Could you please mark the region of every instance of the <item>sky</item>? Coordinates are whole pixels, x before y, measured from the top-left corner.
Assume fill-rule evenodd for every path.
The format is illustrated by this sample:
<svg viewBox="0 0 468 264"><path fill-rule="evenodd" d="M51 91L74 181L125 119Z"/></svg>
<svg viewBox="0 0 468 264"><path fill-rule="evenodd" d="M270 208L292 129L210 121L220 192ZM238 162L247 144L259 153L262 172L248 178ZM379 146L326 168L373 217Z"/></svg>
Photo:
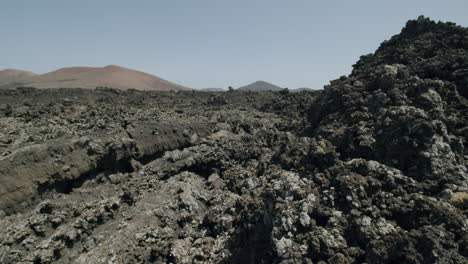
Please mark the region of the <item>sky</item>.
<svg viewBox="0 0 468 264"><path fill-rule="evenodd" d="M0 0L0 69L11 68L27 70L40 74L64 67L79 66L89 66L100 67L112 64L143 71L191 88L225 88L229 86L238 87L260 80L268 81L282 87L294 88L305 87L320 89L331 80L350 73L352 65L363 55L375 51L381 42L400 32L406 21L424 15L434 20L450 21L468 27L468 0L404 0L383 1L367 0L346 1L280 0L170 0L133 1L123 0L40 0Z"/></svg>

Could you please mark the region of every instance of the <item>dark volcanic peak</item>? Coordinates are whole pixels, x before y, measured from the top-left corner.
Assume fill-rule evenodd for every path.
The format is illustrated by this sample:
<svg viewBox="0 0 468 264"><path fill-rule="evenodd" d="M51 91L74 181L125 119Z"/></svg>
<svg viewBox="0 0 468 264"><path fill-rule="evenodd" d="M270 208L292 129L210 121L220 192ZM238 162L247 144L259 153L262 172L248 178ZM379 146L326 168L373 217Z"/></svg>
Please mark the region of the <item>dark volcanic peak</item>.
<svg viewBox="0 0 468 264"><path fill-rule="evenodd" d="M467 28L459 26L453 23L435 22L422 16L417 19L408 21L400 34L394 36L389 40L382 43L375 53L363 56L360 59L354 66L351 76L362 77L373 72L374 68L384 64L389 65L397 65L396 64L408 66L409 74L421 78L430 78L447 79L455 81L460 94L466 97L468 86L468 62L464 56L468 45L468 41Z"/></svg>
<svg viewBox="0 0 468 264"><path fill-rule="evenodd" d="M273 84L263 81L257 81L253 83L242 87L238 88L238 90L260 91L280 91L284 89L285 88L282 88Z"/></svg>
<svg viewBox="0 0 468 264"><path fill-rule="evenodd" d="M468 257L466 211L468 207L468 154L468 103L467 99L468 77L468 29L451 23L434 22L427 18L421 17L407 23L401 33L382 43L375 53L364 56L356 63L350 76L331 81L309 110L312 143L310 164L316 164L324 174L324 181L335 188L335 200L338 204L327 206L332 210L340 208L348 222L344 235L347 241L359 245L364 251L359 262L376 263L465 263ZM379 238L373 232L381 232L384 225L393 230ZM362 212L361 216L353 217L354 212ZM436 256L430 253L436 251L441 252ZM369 225L361 223L367 218ZM360 196L359 189L367 194ZM453 249L449 244L460 245ZM318 192L322 194L326 187Z"/></svg>
<svg viewBox="0 0 468 264"><path fill-rule="evenodd" d="M375 53L364 56L355 64L351 75L333 81L326 86L319 104L314 106L311 115L314 124L319 126L318 133L329 133L321 130L325 123L337 125L337 119L340 126L348 124L355 135L343 141L337 147L342 150L342 157L353 158L357 156L363 156L377 160L386 159L386 163L392 164L391 158L398 161L396 166L408 173L407 169L422 178L421 167L413 166L416 158L422 158L418 153L432 145L436 137L448 137L444 133L454 133L461 137L459 128L466 126L467 114L457 113L462 109L467 110L466 92L468 85L468 29L451 23L435 22L420 16L418 19L409 21L401 33L384 42ZM416 148L404 149L414 137ZM366 127L354 126L357 120L365 121ZM442 132L436 123L447 126ZM337 130L331 134L343 132Z"/></svg>

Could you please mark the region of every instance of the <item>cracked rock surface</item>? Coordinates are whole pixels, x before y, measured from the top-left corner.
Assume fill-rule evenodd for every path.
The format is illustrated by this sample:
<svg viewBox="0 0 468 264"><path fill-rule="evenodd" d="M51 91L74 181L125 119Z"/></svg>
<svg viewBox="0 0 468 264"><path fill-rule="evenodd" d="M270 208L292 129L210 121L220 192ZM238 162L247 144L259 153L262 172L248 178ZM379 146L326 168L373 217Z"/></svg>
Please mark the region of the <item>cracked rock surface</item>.
<svg viewBox="0 0 468 264"><path fill-rule="evenodd" d="M407 23L400 33L382 44L375 53L361 57L350 75L330 82L323 91L294 93L283 92L144 92L107 89L85 90L41 90L26 88L0 91L0 263L370 263L468 263L468 176L467 172L468 124L468 29L449 23L437 23L421 17Z"/></svg>

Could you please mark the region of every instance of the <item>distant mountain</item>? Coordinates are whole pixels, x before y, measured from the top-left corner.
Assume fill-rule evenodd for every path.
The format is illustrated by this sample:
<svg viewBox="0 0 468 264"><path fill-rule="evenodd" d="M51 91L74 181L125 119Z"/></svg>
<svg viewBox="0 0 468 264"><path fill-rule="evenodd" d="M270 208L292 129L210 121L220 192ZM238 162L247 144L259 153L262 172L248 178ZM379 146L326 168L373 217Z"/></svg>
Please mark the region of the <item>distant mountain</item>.
<svg viewBox="0 0 468 264"><path fill-rule="evenodd" d="M21 83L30 79L36 76L37 76L37 74L27 71L20 70L14 69L8 69L0 71L0 86L5 85L11 83Z"/></svg>
<svg viewBox="0 0 468 264"><path fill-rule="evenodd" d="M129 89L150 90L189 90L189 88L176 84L147 73L113 65L103 67L77 67L63 68L41 75L20 71L15 75L11 73L9 74L5 73L4 83L1 74L9 70L0 72L0 85L4 86L12 83L27 86L39 88L83 88L110 87L125 90Z"/></svg>
<svg viewBox="0 0 468 264"><path fill-rule="evenodd" d="M316 91L316 90L311 88L305 87L300 87L302 88L291 89L290 92L294 92L309 91Z"/></svg>
<svg viewBox="0 0 468 264"><path fill-rule="evenodd" d="M220 92L227 91L227 89L219 88L204 88L200 89L200 91L211 92Z"/></svg>
<svg viewBox="0 0 468 264"><path fill-rule="evenodd" d="M263 81L257 81L253 83L242 87L238 88L238 90L259 91L280 91L284 89L285 88L282 88L273 84Z"/></svg>

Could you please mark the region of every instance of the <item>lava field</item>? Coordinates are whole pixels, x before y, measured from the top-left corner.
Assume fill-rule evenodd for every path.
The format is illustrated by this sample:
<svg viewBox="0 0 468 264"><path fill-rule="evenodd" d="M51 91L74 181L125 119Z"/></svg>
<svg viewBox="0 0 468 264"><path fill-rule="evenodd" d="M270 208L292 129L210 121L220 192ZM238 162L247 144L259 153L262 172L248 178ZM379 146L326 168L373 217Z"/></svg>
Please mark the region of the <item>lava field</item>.
<svg viewBox="0 0 468 264"><path fill-rule="evenodd" d="M292 93L286 90L278 92L229 91L223 92L174 91L157 92L106 88L86 89L40 89L24 87L0 90L0 263L318 263L369 263L468 263L468 29L451 23L436 22L422 17L408 21L399 34L386 41L372 54L362 56L353 67L351 74L332 81L323 90Z"/></svg>

